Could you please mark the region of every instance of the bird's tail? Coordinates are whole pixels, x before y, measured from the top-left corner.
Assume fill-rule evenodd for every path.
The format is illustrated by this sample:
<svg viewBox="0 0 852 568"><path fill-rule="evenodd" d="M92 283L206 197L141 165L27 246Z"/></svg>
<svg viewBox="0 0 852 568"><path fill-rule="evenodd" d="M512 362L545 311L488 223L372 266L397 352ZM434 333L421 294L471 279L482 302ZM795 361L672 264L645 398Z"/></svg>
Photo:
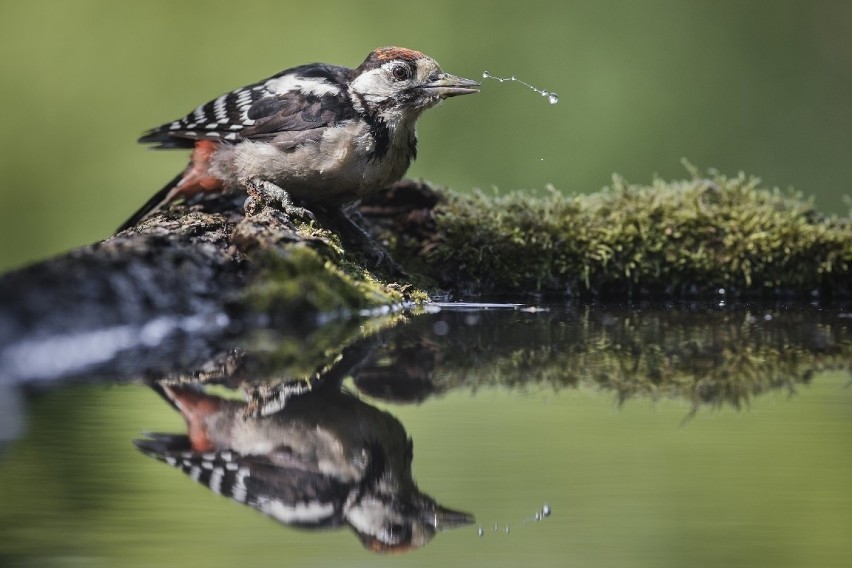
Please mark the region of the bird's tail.
<svg viewBox="0 0 852 568"><path fill-rule="evenodd" d="M131 442L143 453L161 461L165 461L168 456L174 453L193 451L188 436L179 434L151 433L147 432L143 434L144 438L135 439Z"/></svg>
<svg viewBox="0 0 852 568"><path fill-rule="evenodd" d="M172 180L154 195L138 210L119 227L116 232L120 232L130 228L136 225L149 215L157 210L170 200L171 194L184 177L185 172L181 172Z"/></svg>
<svg viewBox="0 0 852 568"><path fill-rule="evenodd" d="M182 414L187 425L187 433L192 449L199 452L212 451L214 445L209 436L208 427L208 419L222 410L226 403L225 399L205 393L204 390L187 385L159 385L158 393Z"/></svg>

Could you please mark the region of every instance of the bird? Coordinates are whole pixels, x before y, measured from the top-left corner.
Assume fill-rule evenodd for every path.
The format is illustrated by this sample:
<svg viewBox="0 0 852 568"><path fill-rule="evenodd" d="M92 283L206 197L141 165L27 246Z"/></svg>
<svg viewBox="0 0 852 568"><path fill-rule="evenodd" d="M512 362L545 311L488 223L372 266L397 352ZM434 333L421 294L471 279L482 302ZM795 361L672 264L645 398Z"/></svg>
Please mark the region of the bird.
<svg viewBox="0 0 852 568"><path fill-rule="evenodd" d="M158 149L192 149L189 165L119 227L119 231L132 227L169 202L198 194L246 192L251 199L278 202L287 213L311 217L311 212L292 201L329 206L345 205L400 180L417 154L416 123L422 112L451 97L479 92L480 83L444 72L435 60L419 51L401 47L382 47L374 50L355 68L319 63L291 67L265 80L230 91L194 109L190 114L146 131L138 141Z"/></svg>
<svg viewBox="0 0 852 568"><path fill-rule="evenodd" d="M309 530L350 526L366 549L377 552L398 553L419 548L430 542L438 531L475 522L470 514L443 507L419 489L412 476L413 444L401 423L395 417L366 403L335 385L299 390L285 383L273 401L274 410L269 414L244 402L208 394L196 384L152 384L153 389L184 416L188 434L152 433L133 442L142 453L177 468L215 492L253 508L286 525ZM285 398L286 404L276 404Z"/></svg>

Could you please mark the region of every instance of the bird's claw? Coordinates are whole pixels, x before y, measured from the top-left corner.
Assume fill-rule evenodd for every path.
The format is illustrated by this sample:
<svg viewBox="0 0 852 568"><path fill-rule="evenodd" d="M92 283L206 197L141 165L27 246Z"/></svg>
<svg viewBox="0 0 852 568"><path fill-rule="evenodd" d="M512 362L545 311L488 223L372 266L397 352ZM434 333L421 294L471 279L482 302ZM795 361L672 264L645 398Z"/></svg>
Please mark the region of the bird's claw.
<svg viewBox="0 0 852 568"><path fill-rule="evenodd" d="M244 386L243 390L247 403L243 410L243 418L260 418L272 415L283 410L289 399L303 395L311 391L311 382L297 381L283 381L272 385L262 385Z"/></svg>
<svg viewBox="0 0 852 568"><path fill-rule="evenodd" d="M291 218L299 218L310 221L316 221L316 217L313 212L303 207L295 206L289 193L280 187L268 181L255 179L248 179L244 183L248 196L244 207L247 213L252 213L257 210L259 203L274 203L280 206L283 212Z"/></svg>

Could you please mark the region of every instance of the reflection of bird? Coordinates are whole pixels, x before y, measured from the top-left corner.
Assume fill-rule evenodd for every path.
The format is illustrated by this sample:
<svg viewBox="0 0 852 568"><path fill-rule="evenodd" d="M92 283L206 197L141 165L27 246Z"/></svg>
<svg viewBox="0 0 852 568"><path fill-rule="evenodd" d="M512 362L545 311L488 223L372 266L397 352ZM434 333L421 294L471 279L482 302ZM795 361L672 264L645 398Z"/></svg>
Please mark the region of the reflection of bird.
<svg viewBox="0 0 852 568"><path fill-rule="evenodd" d="M148 131L139 141L156 144L158 148L193 148L190 166L152 198L120 228L129 228L166 202L201 192L246 190L251 194L280 201L294 213L305 213L291 205L290 198L325 204L341 204L400 180L416 155L415 123L422 112L448 97L477 92L479 83L444 73L435 60L417 51L396 47L376 48L356 69L317 63L288 69L266 80L229 92L199 107L184 117Z"/></svg>
<svg viewBox="0 0 852 568"><path fill-rule="evenodd" d="M389 414L379 410L338 389L317 389L288 399L285 409L265 417L247 416L245 403L212 396L190 386L161 386L160 393L181 412L187 423L188 435L156 434L133 442L145 454L175 466L214 491L259 510L281 522L303 528L329 528L348 524L358 535L365 546L376 551L403 551L423 546L441 529L474 522L470 515L444 508L418 489L411 475L412 443L399 421Z"/></svg>

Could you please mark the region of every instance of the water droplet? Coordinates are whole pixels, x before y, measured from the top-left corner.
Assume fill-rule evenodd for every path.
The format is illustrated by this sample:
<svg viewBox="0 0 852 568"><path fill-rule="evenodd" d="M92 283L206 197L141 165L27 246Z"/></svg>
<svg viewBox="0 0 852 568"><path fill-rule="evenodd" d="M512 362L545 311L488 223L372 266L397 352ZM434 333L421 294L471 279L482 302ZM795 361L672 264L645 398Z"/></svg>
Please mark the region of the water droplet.
<svg viewBox="0 0 852 568"><path fill-rule="evenodd" d="M544 517L548 517L551 515L552 511L551 506L550 508L549 504L545 503L542 508L542 512L541 512Z"/></svg>
<svg viewBox="0 0 852 568"><path fill-rule="evenodd" d="M493 75L487 71L483 71L482 77L492 79L502 83L509 81L519 83L542 96L547 98L550 104L556 104L558 101L558 95L548 90L542 90L518 78L514 75L507 77L501 77Z"/></svg>
<svg viewBox="0 0 852 568"><path fill-rule="evenodd" d="M483 537L485 533L485 531L482 526L479 526L477 530L477 533L479 537Z"/></svg>

